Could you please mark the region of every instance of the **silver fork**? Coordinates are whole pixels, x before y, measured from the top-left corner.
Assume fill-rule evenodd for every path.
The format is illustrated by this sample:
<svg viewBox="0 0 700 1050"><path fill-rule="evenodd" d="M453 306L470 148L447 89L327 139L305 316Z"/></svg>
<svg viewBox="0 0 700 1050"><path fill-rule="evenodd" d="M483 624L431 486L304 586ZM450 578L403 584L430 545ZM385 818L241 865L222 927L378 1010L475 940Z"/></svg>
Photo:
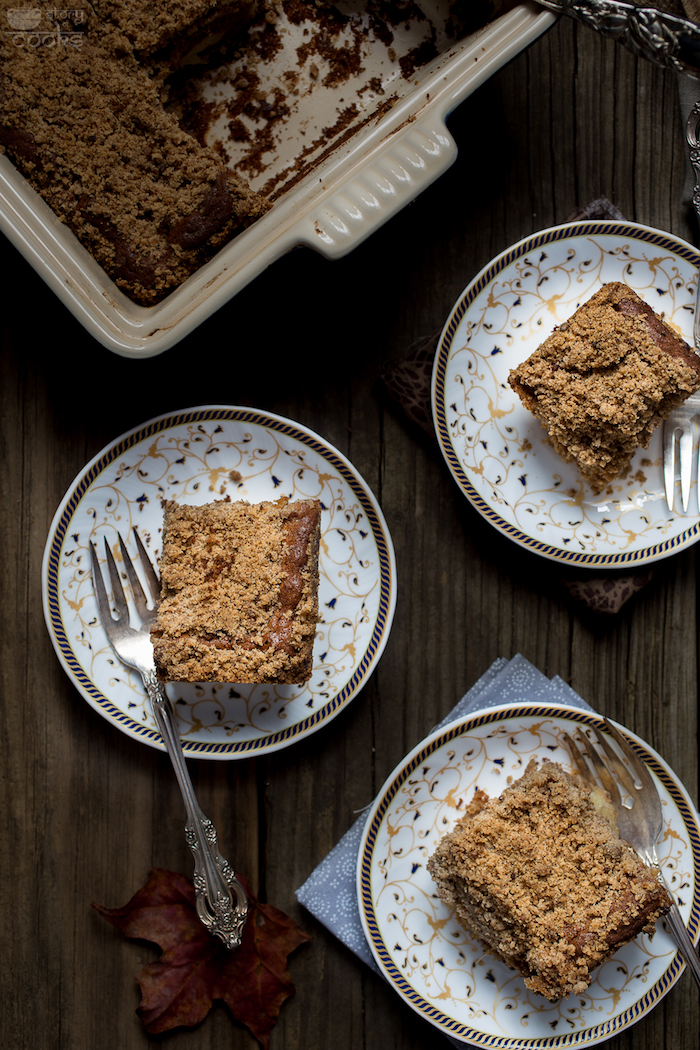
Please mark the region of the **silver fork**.
<svg viewBox="0 0 700 1050"><path fill-rule="evenodd" d="M573 759L582 778L592 787L602 786L609 794L616 813L619 832L622 839L631 845L646 865L657 870L659 880L667 889L672 907L665 917L680 953L700 988L700 959L689 935L677 905L661 871L656 847L663 830L663 818L660 798L648 768L609 719L604 718L606 728L619 748L624 760L602 734L589 727L588 732L593 739L579 729L576 737L584 747L582 752L568 733L564 735ZM592 744L596 742L603 751L604 757ZM620 785L625 793L624 801L620 791Z"/></svg>
<svg viewBox="0 0 700 1050"><path fill-rule="evenodd" d="M146 596L122 537L118 534L121 554L141 624L139 628L131 627L129 609L116 563L106 538L104 544L116 617L112 612L94 544L90 542L93 584L100 619L112 648L123 663L139 672L151 703L154 716L173 766L181 790L187 817L185 828L186 838L195 859L193 882L198 916L206 928L232 949L240 945L248 909L247 897L232 868L219 852L216 828L203 812L197 800L185 761L171 703L156 675L150 631L156 612L155 606L160 592L160 582L135 527L134 533L141 563L154 605L149 608Z"/></svg>
<svg viewBox="0 0 700 1050"><path fill-rule="evenodd" d="M690 493L693 461L693 417L700 414L700 391L690 396L683 404L673 411L663 425L663 462L665 495L669 511L673 513L675 490L676 448L677 444L681 492L681 501L683 512L687 511ZM686 123L686 138L689 148L689 158L695 174L693 201L696 214L700 221L700 102L696 102ZM700 350L700 275L697 285L693 332L694 346L696 353ZM698 483L700 493L700 475Z"/></svg>
<svg viewBox="0 0 700 1050"><path fill-rule="evenodd" d="M675 409L664 423L663 434L663 463L665 496L669 510L673 513L675 494L676 448L678 444L678 456L680 479L682 508L685 513L688 507L691 485L694 441L693 434L693 417L700 414L700 392L690 396L682 405ZM696 315L700 313L700 294L696 306Z"/></svg>

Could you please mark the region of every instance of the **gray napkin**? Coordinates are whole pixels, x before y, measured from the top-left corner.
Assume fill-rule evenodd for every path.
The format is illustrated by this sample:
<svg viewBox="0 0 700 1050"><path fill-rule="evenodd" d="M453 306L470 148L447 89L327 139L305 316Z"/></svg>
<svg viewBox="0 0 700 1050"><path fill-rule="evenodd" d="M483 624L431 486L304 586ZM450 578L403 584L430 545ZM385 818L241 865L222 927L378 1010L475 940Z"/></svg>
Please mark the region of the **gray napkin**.
<svg viewBox="0 0 700 1050"><path fill-rule="evenodd" d="M296 892L297 900L361 959L377 972L381 972L375 962L362 928L356 891L356 862L370 803L339 842ZM502 658L496 660L435 729L439 729L450 722L488 708L508 703L561 703L591 711L591 707L584 701L559 677L548 679L520 654L509 660ZM456 1045L465 1046L451 1039Z"/></svg>

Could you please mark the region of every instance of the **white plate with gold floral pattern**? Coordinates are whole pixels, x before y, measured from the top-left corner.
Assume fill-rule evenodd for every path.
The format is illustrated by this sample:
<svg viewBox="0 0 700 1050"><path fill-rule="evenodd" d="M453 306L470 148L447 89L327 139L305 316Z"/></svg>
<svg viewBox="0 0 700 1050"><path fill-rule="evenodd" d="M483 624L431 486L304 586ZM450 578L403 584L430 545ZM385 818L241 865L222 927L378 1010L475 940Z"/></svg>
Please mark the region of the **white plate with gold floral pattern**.
<svg viewBox="0 0 700 1050"><path fill-rule="evenodd" d="M492 708L448 724L421 743L389 776L368 815L358 856L357 891L363 928L377 964L398 993L419 1014L452 1038L478 1046L512 1050L541 1050L594 1045L629 1027L653 1008L675 983L685 968L671 938L660 923L653 938L643 934L595 971L588 992L553 1003L529 991L519 975L487 952L462 929L447 906L439 900L425 865L441 837L453 828L478 787L494 798L523 773L530 758L555 760L571 770L571 761L562 734L573 726L605 728L601 718L582 709L556 704L513 704ZM700 930L700 823L688 794L664 761L633 733L622 731L649 767L662 797L665 833L659 849L660 862L695 943Z"/></svg>
<svg viewBox="0 0 700 1050"><path fill-rule="evenodd" d="M185 754L205 758L240 758L280 749L321 728L356 696L376 666L386 644L395 609L396 573L392 541L377 501L362 478L344 456L317 435L295 422L258 410L226 406L204 406L156 418L123 435L100 452L74 480L55 515L45 549L42 572L45 620L60 662L88 703L125 733L152 746L163 748L139 676L120 663L110 648L97 614L90 571L89 540L106 535L114 549L118 530L126 539L138 566L132 528L135 524L153 560L158 559L163 498L197 505L228 496L253 503L286 496L291 499L318 498L322 503L318 629L315 637L313 676L305 686L262 686L222 684L168 684L167 691L174 702Z"/></svg>
<svg viewBox="0 0 700 1050"><path fill-rule="evenodd" d="M691 344L699 258L695 247L664 232L628 222L587 221L548 229L517 243L486 266L458 299L443 330L435 359L432 390L433 417L442 453L461 491L490 523L515 542L549 559L594 569L651 563L696 542L700 536L696 478L687 514L681 511L679 495L672 515L666 506L662 473L662 432L658 427L647 450L638 449L627 476L597 498L582 481L574 464L564 463L548 442L543 428L508 385L509 371L528 357L548 335L600 287L609 281L625 281Z"/></svg>

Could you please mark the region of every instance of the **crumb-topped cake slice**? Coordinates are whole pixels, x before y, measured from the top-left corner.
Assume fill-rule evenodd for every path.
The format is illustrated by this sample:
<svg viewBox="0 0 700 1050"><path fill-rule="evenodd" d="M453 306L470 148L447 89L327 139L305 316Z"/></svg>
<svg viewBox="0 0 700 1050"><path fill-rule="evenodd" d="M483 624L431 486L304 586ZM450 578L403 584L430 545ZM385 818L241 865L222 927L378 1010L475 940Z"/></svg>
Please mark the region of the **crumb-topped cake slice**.
<svg viewBox="0 0 700 1050"><path fill-rule="evenodd" d="M160 562L161 594L156 621L151 632L158 675L165 681L213 681L243 683L303 683L311 677L313 644L318 616L318 565L321 507L316 500L290 502L284 497L278 501L253 504L223 500L197 507L169 501L164 506L163 547Z"/></svg>
<svg viewBox="0 0 700 1050"><path fill-rule="evenodd" d="M487 948L523 975L527 986L551 1001L586 991L594 968L642 931L652 934L657 918L671 907L669 898L655 871L647 867L593 804L589 791L557 764L545 761L540 769L533 759L520 779L508 787L498 799L490 799L480 790L455 829L443 838L427 864L441 899L453 908L460 923Z"/></svg>
<svg viewBox="0 0 700 1050"><path fill-rule="evenodd" d="M637 447L647 448L654 429L679 405L700 387L700 359L668 324L625 283L615 282L604 285L546 340L525 362L510 372L509 383L527 407L543 425L555 450L567 462L575 462L581 475L597 494L628 468Z"/></svg>

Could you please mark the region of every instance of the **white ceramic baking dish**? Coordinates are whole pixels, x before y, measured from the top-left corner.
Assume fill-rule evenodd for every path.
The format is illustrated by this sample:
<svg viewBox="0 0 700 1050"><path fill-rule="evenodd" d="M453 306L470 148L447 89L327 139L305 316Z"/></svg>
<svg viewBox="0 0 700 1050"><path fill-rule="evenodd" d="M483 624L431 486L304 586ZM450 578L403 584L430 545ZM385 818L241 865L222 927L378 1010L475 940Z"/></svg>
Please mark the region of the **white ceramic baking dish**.
<svg viewBox="0 0 700 1050"><path fill-rule="evenodd" d="M282 188L269 213L233 240L164 301L149 308L138 306L123 294L4 156L0 156L0 228L72 313L99 342L121 356L152 357L177 343L283 254L298 246L311 247L329 259L342 258L422 191L454 162L458 150L445 121L454 108L554 23L558 17L533 2L523 2L459 43L448 43L436 57L407 80L391 68L394 55L379 49L374 69L367 54L357 98L377 109L377 98L367 91L368 80L381 77L385 95L391 95L392 105L378 117L359 107L357 132L313 157L301 179L290 178L285 190L283 172L289 172L296 145L293 120L279 141L280 162L277 176ZM299 113L295 118L304 134L308 134L309 114ZM320 94L316 93L317 123L324 120ZM352 86L343 84L342 101L349 99ZM272 177L269 166L258 180L261 184Z"/></svg>

